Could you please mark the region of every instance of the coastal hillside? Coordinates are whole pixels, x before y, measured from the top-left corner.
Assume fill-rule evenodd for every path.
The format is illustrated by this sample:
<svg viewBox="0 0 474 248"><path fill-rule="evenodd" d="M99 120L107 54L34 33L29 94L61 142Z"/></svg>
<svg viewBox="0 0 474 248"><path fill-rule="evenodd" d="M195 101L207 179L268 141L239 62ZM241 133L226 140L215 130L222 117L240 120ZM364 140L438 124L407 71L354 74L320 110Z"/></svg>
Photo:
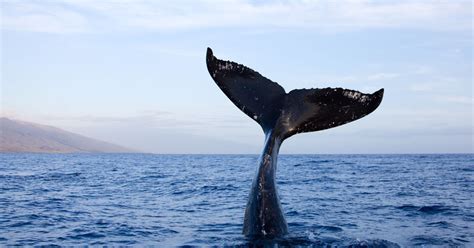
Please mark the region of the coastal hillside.
<svg viewBox="0 0 474 248"><path fill-rule="evenodd" d="M71 153L75 152L96 153L121 153L134 152L131 150L120 146L86 137L81 135L66 131L55 127L5 118L0 116L0 152L31 152L54 153Z"/></svg>

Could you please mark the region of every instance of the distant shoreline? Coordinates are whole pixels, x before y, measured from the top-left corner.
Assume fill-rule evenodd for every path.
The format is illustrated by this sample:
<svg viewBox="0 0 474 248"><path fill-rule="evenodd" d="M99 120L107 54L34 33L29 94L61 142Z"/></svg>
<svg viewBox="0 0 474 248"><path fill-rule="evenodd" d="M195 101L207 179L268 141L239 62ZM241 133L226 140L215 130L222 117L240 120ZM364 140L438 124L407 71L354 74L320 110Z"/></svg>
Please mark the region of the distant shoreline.
<svg viewBox="0 0 474 248"><path fill-rule="evenodd" d="M0 151L0 154L76 154L78 155L85 154L89 155L94 154L108 154L112 155L125 154L150 155L182 156L180 155L187 156L193 155L200 156L200 155L207 156L214 156L212 155L221 156L236 156L240 155L247 156L258 156L261 154L242 153L244 154L212 153L161 153L139 152L76 152L35 152L13 151ZM309 154L305 153L284 153L280 155L287 156L312 156L316 155L325 156L351 155L358 156L381 156L379 155L388 156L397 156L404 155L408 156L419 155L474 155L474 153L352 153L326 153L328 154L320 153Z"/></svg>

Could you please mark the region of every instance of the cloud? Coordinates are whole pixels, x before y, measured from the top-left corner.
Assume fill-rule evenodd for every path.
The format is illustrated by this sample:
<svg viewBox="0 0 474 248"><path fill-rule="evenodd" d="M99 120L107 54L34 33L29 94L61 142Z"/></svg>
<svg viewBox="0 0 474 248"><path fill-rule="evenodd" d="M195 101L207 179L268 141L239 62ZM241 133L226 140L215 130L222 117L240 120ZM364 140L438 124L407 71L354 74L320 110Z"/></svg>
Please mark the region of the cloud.
<svg viewBox="0 0 474 248"><path fill-rule="evenodd" d="M165 47L160 45L152 44L145 44L140 47L143 51L150 52L154 52L166 55L170 55L174 57L179 57L198 58L202 58L203 54L202 55L202 51L197 51L186 49L181 49Z"/></svg>
<svg viewBox="0 0 474 248"><path fill-rule="evenodd" d="M142 111L130 114L124 113L120 115L92 115L88 114L84 115L76 114L59 114L54 115L48 114L20 115L7 114L4 112L4 116L15 119L62 127L66 129L70 128L89 127L87 128L98 127L105 127L110 126L126 128L134 127L138 129L145 128L166 130L170 131L175 130L179 130L183 132L196 134L198 135L219 136L223 133L227 132L240 133L246 133L245 129L249 128L253 130L257 127L251 119L246 119L239 115L238 117L226 115L220 115L216 116L215 114L208 115L201 113L177 113L166 111L154 110Z"/></svg>
<svg viewBox="0 0 474 248"><path fill-rule="evenodd" d="M17 111L16 111L12 109L6 108L2 106L0 114L0 117L4 117L14 119L24 119L22 114Z"/></svg>
<svg viewBox="0 0 474 248"><path fill-rule="evenodd" d="M129 126L144 127L144 126L157 129L185 129L187 130L204 129L207 124L203 121L197 120L167 111L143 111L133 114L124 114L120 116L106 115L102 116L94 115L43 115L35 117L35 121L46 122L52 125L79 126L122 126L126 127Z"/></svg>
<svg viewBox="0 0 474 248"><path fill-rule="evenodd" d="M396 78L400 76L398 73L376 73L378 74L373 74L368 76L367 79L370 81L377 81L391 79Z"/></svg>
<svg viewBox="0 0 474 248"><path fill-rule="evenodd" d="M415 70L415 74L429 74L433 73L433 68L432 68L429 66L421 65L423 66L418 66Z"/></svg>
<svg viewBox="0 0 474 248"><path fill-rule="evenodd" d="M413 92L432 92L433 90L433 84L421 83L423 84L413 84L409 86L409 90Z"/></svg>
<svg viewBox="0 0 474 248"><path fill-rule="evenodd" d="M436 98L438 101L452 103L467 104L471 104L471 106L474 102L474 98L472 97L461 96L453 95L443 95L441 96L437 96Z"/></svg>
<svg viewBox="0 0 474 248"><path fill-rule="evenodd" d="M2 29L13 30L38 32L55 33L72 33L87 32L87 17L75 11L57 4L46 3L46 4L22 2L7 1L2 3L1 20L1 25Z"/></svg>
<svg viewBox="0 0 474 248"><path fill-rule="evenodd" d="M392 1L380 2L365 0L327 1L282 1L259 3L240 0L214 1L207 0L185 1L97 1L87 0L73 1L35 1L2 1L2 29L14 30L57 33L86 32L100 32L118 30L149 30L153 31L180 30L208 28L285 29L302 28L314 29L322 31L333 31L375 28L399 28L441 30L470 30L472 17L470 1Z"/></svg>
<svg viewBox="0 0 474 248"><path fill-rule="evenodd" d="M76 115L60 116L50 115L38 116L34 123L47 124L87 136L133 148L133 149L146 152L167 153L258 153L259 146L263 134L252 124L253 129L236 125L242 120L236 120L230 116L225 117L222 119L215 116L205 116L199 115L202 119L196 120L195 116L185 116L166 111L142 111L135 114L119 116ZM231 130L238 137L222 135L222 132ZM252 131L257 131L259 135L255 135Z"/></svg>

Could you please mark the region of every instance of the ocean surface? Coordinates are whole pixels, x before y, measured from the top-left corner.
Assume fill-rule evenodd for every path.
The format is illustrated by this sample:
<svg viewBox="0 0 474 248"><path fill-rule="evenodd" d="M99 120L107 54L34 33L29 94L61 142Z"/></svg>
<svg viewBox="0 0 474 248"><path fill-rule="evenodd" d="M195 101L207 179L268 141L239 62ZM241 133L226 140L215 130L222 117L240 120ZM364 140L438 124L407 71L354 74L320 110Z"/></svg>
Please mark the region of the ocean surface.
<svg viewBox="0 0 474 248"><path fill-rule="evenodd" d="M247 240L241 233L245 206L259 155L164 155L142 154L0 154L0 246L11 245L153 245L161 247L178 246L237 246L262 245L286 247L298 246L307 247L474 247L474 155L279 155L277 176L278 187L290 234L278 240Z"/></svg>

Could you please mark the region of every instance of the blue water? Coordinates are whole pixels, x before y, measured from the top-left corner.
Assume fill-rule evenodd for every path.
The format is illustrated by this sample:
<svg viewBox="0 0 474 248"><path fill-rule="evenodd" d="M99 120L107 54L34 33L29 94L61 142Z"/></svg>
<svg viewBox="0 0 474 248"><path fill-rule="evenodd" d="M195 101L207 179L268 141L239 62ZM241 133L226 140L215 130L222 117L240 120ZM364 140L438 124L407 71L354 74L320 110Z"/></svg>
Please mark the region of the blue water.
<svg viewBox="0 0 474 248"><path fill-rule="evenodd" d="M258 155L162 155L140 154L0 154L0 245L145 245L168 246L245 246L255 244L286 246L390 247L405 246L474 247L474 155L280 155L277 179L283 208L291 233L283 239L258 241L246 240L241 233L244 210L252 179L255 172Z"/></svg>

